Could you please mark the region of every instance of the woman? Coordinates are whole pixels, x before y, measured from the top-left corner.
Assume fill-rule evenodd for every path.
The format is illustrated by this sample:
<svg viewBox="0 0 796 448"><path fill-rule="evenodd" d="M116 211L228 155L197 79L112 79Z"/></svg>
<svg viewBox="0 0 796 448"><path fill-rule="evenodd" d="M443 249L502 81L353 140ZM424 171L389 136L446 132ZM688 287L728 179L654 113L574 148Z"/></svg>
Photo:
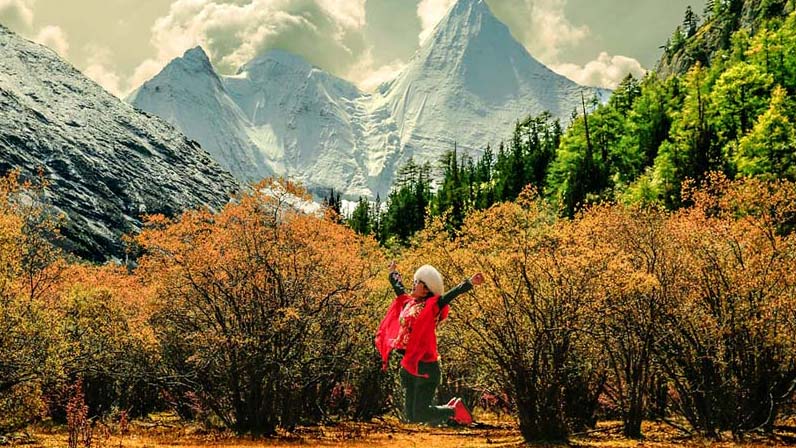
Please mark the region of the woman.
<svg viewBox="0 0 796 448"><path fill-rule="evenodd" d="M434 396L441 379L436 337L436 324L447 317L450 303L459 295L472 289L473 285L480 285L484 280L480 272L443 294L444 284L441 274L431 265L423 265L415 272L412 292L407 294L394 260L389 266L389 280L397 296L391 305L379 327L375 341L382 358L383 370L385 370L390 352L394 350L401 356L401 380L405 393L405 418L411 422L441 423L449 419L465 425L472 423L472 417L460 399L454 399L444 406L432 406Z"/></svg>

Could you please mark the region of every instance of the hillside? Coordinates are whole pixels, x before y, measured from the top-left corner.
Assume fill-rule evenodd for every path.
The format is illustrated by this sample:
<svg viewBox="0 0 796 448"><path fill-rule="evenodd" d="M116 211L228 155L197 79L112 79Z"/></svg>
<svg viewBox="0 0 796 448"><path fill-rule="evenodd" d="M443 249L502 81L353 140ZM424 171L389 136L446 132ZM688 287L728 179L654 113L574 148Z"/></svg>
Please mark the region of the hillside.
<svg viewBox="0 0 796 448"><path fill-rule="evenodd" d="M790 0L715 0L709 2L701 18L697 11L690 16L687 12L683 25L677 28L667 43L662 45L663 53L656 67L655 71L663 78L673 75L683 75L697 62L704 66L710 66L719 53L730 49L732 34L740 30L753 34L763 26L766 20L786 15L794 10L794 2Z"/></svg>
<svg viewBox="0 0 796 448"><path fill-rule="evenodd" d="M104 90L46 47L27 41L0 25L0 174L19 168L24 178L32 178L40 169L49 184L44 201L66 216L62 244L71 252L90 259L99 260L125 256L120 236L140 229L142 215L159 213L174 215L186 209L206 206L218 208L227 202L231 193L240 188L240 184L223 169L195 142L188 139L172 126L159 118L141 113Z"/></svg>

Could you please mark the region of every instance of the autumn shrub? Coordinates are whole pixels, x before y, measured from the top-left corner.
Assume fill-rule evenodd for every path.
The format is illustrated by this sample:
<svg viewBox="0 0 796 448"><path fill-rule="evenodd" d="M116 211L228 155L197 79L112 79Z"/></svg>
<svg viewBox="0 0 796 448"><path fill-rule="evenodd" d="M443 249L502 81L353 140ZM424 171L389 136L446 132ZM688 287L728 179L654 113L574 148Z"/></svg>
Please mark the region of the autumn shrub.
<svg viewBox="0 0 796 448"><path fill-rule="evenodd" d="M521 432L526 440L563 440L577 427L587 424L596 409L602 375L600 365L589 358L593 345L588 332L594 322L593 313L602 299L598 281L607 259L595 248L580 246L582 236L574 226L556 220L554 213L530 191L525 191L516 203L500 204L482 212L475 212L466 219L458 239L446 242L447 235L439 232L425 234L428 240L413 251L413 257L437 264L450 283L479 271L483 272L488 281L469 296L458 298L452 308L452 331L460 334L459 340L470 355L470 365L481 363L481 375L491 376L491 382L506 389L516 405ZM586 419L580 414L585 407L590 416Z"/></svg>
<svg viewBox="0 0 796 448"><path fill-rule="evenodd" d="M19 426L42 415L42 390L62 377L62 360L60 356L63 345L58 326L52 323L58 321L52 290L59 280L62 264L59 252L49 241L56 225L35 196L41 190L20 182L16 172L0 179L0 407L0 432Z"/></svg>
<svg viewBox="0 0 796 448"><path fill-rule="evenodd" d="M385 373L382 369L382 360L373 343L373 337L378 324L383 317L383 313L392 297L392 291L386 279L386 267L382 264L382 269L376 277L369 281L366 288L371 293L360 309L360 323L356 325L361 329L358 335L363 337L354 345L352 356L353 362L350 372L350 382L353 386L352 391L354 397L352 409L354 419L367 421L393 411L403 410L402 397L400 390L400 379L395 368Z"/></svg>
<svg viewBox="0 0 796 448"><path fill-rule="evenodd" d="M58 381L62 370L57 351L61 344L56 329L52 328L52 314L38 304L15 296L12 300L2 299L0 306L0 381L0 400L3 417L0 421L0 431L22 426L27 422L42 416L42 385Z"/></svg>
<svg viewBox="0 0 796 448"><path fill-rule="evenodd" d="M0 395L0 434L14 431L25 427L31 422L39 419L46 415L47 408L39 383L32 381L18 384L9 388Z"/></svg>
<svg viewBox="0 0 796 448"><path fill-rule="evenodd" d="M687 190L686 195L695 205L677 213L668 224L668 231L678 253L683 254L684 276L672 291L676 305L667 311L664 333L657 344L663 371L667 372L676 392L674 404L695 430L717 438L724 429L740 435L751 430L771 430L783 405L790 401L796 379L796 354L793 341L796 306L796 279L793 271L796 243L795 235L779 232L782 221L791 217L796 206L796 187L788 182L771 183L754 180L730 181L720 176L713 176L704 188Z"/></svg>
<svg viewBox="0 0 796 448"><path fill-rule="evenodd" d="M603 398L611 410L616 410L623 423L623 435L633 438L641 437L641 423L652 407L652 391L659 377L655 354L666 310L671 306L671 289L681 272L682 267L665 231L669 213L654 207L601 205L592 207L578 218L578 226L589 229L590 246L605 244L612 246L609 267L602 276L605 295L598 313L595 335L608 368Z"/></svg>
<svg viewBox="0 0 796 448"><path fill-rule="evenodd" d="M350 372L362 348L372 346L372 329L377 325L369 320L366 282L383 263L375 243L334 222L299 210L306 193L288 183L263 182L216 214L206 211L190 211L174 221L155 215L137 239L144 253L140 261L140 274L155 291L151 321L159 343L170 392L177 397L189 394L202 410L218 422L237 431L273 434L277 428L321 421L328 417L339 387L353 382Z"/></svg>
<svg viewBox="0 0 796 448"><path fill-rule="evenodd" d="M83 447L90 448L92 444L93 434L93 426L89 416L89 409L85 402L82 381L79 381L70 388L69 398L66 408L68 439L68 448L74 448Z"/></svg>
<svg viewBox="0 0 796 448"><path fill-rule="evenodd" d="M148 314L143 302L146 297L145 290L135 279L118 268L110 266L100 268L81 266L72 268L61 297L61 308L64 339L68 347L64 356L68 363L67 373L70 382L80 381L85 402L92 416L106 416L117 411L124 410L134 416L144 416L164 405L159 398L160 390L158 371L159 357L156 341L147 320Z"/></svg>
<svg viewBox="0 0 796 448"><path fill-rule="evenodd" d="M716 175L699 189L687 185L682 197L692 205L675 213L648 206L596 205L569 220L559 220L527 191L516 203L499 205L470 215L459 233L452 240L440 223L431 223L402 256L401 263L414 267L427 262L439 267L450 284L479 270L486 273L487 284L453 303L449 329L441 328L438 335L448 378L440 393L454 395L458 384L496 389L504 385L516 407L520 428L526 440L557 439L594 424L597 406L607 405L622 418L625 436L641 437L641 421L653 414L665 419L672 412L683 416L693 429L713 437L728 429L738 435L754 429L771 429L781 409L791 402L796 382L796 355L793 344L796 282L792 268L796 250L791 230L796 208L796 190L791 182L731 181Z"/></svg>
<svg viewBox="0 0 796 448"><path fill-rule="evenodd" d="M356 420L367 421L391 412L398 412L403 410L403 397L400 392L400 379L395 368L386 373L382 371L381 358L369 349L359 351L358 360L351 371L353 400L352 415Z"/></svg>

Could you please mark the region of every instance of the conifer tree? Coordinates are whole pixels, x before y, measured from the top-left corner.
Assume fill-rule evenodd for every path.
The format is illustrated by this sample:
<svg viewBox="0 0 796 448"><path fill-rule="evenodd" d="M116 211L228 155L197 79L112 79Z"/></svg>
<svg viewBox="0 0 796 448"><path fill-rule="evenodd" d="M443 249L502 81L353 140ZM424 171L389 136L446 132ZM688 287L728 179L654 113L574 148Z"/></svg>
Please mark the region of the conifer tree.
<svg viewBox="0 0 796 448"><path fill-rule="evenodd" d="M717 131L717 139L716 144L723 147L741 137L751 130L757 117L765 111L768 107L773 81L773 77L761 67L745 62L739 62L723 72L712 88L709 98Z"/></svg>
<svg viewBox="0 0 796 448"><path fill-rule="evenodd" d="M641 86L638 80L630 72L619 84L612 94L609 100L609 104L622 114L624 114L631 110L635 101L641 94Z"/></svg>
<svg viewBox="0 0 796 448"><path fill-rule="evenodd" d="M716 3L715 0L707 0L703 11L703 15L706 21L713 17Z"/></svg>
<svg viewBox="0 0 796 448"><path fill-rule="evenodd" d="M371 220L371 214L370 205L366 198L360 196L357 205L353 211L350 218L347 220L349 226L355 231L360 234L366 235L371 233L372 229Z"/></svg>
<svg viewBox="0 0 796 448"><path fill-rule="evenodd" d="M694 11L689 4L686 8L683 23L683 28L686 34L686 38L689 38L695 35L698 28L699 23L699 19L698 15Z"/></svg>
<svg viewBox="0 0 796 448"><path fill-rule="evenodd" d="M372 233L378 241L384 241L383 234L383 224L382 226L383 218L382 202L379 194L377 192L376 198L373 204L372 204L369 212L371 228Z"/></svg>
<svg viewBox="0 0 796 448"><path fill-rule="evenodd" d="M474 181L476 192L476 196L474 200L474 205L476 209L485 209L492 205L496 200L495 195L495 186L493 181L494 157L491 147L488 143L480 159L477 161L475 170Z"/></svg>
<svg viewBox="0 0 796 448"><path fill-rule="evenodd" d="M447 230L452 233L460 228L463 222L471 200L470 193L471 189L463 161L459 163L458 151L455 145L453 150L445 153L441 159L442 173L442 181L440 187L436 193L435 197L433 214L437 216L445 216Z"/></svg>
<svg viewBox="0 0 796 448"><path fill-rule="evenodd" d="M769 108L760 118L755 125L753 131L740 140L738 150L733 160L736 165L740 174L751 176L760 176L770 178L783 178L796 181L796 127L787 114L786 97L786 91L779 87L774 91Z"/></svg>
<svg viewBox="0 0 796 448"><path fill-rule="evenodd" d="M340 192L335 192L334 188L329 188L329 196L324 198L323 202L326 207L335 213L338 218L342 218L341 211L342 201Z"/></svg>
<svg viewBox="0 0 796 448"><path fill-rule="evenodd" d="M495 198L497 202L509 200L512 198L510 194L506 192L508 191L507 184L511 171L511 161L509 155L506 151L504 143L501 141L499 145L494 168L495 188Z"/></svg>
<svg viewBox="0 0 796 448"><path fill-rule="evenodd" d="M682 30L681 26L678 25L675 29L671 38L670 39L670 48L671 54L677 53L683 46L685 42L685 37Z"/></svg>
<svg viewBox="0 0 796 448"><path fill-rule="evenodd" d="M382 231L380 242L387 243L393 238L402 243L408 242L409 238L424 227L431 195L430 164L419 166L411 158L404 166L399 169L397 176L397 181L388 198L387 209L382 219Z"/></svg>

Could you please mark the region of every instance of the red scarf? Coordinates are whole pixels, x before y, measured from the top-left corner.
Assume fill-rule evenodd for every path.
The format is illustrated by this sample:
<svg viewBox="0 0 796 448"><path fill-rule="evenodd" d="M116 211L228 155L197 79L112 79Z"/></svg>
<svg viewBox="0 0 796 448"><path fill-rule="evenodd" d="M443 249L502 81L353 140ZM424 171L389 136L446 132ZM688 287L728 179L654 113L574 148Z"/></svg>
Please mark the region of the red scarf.
<svg viewBox="0 0 796 448"><path fill-rule="evenodd" d="M439 322L448 317L449 306L445 305L440 311L438 304L439 296L433 296L427 300L425 305L415 321L412 330L401 364L403 368L413 375L428 378L427 374L419 375L418 370L418 363L422 360L431 362L436 361L439 357L437 349L436 333L437 315L439 315ZM382 370L386 371L389 355L392 349L392 342L397 337L400 327L399 316L405 305L415 299L406 293L396 297L390 306L378 329L375 340L376 346L382 358Z"/></svg>

